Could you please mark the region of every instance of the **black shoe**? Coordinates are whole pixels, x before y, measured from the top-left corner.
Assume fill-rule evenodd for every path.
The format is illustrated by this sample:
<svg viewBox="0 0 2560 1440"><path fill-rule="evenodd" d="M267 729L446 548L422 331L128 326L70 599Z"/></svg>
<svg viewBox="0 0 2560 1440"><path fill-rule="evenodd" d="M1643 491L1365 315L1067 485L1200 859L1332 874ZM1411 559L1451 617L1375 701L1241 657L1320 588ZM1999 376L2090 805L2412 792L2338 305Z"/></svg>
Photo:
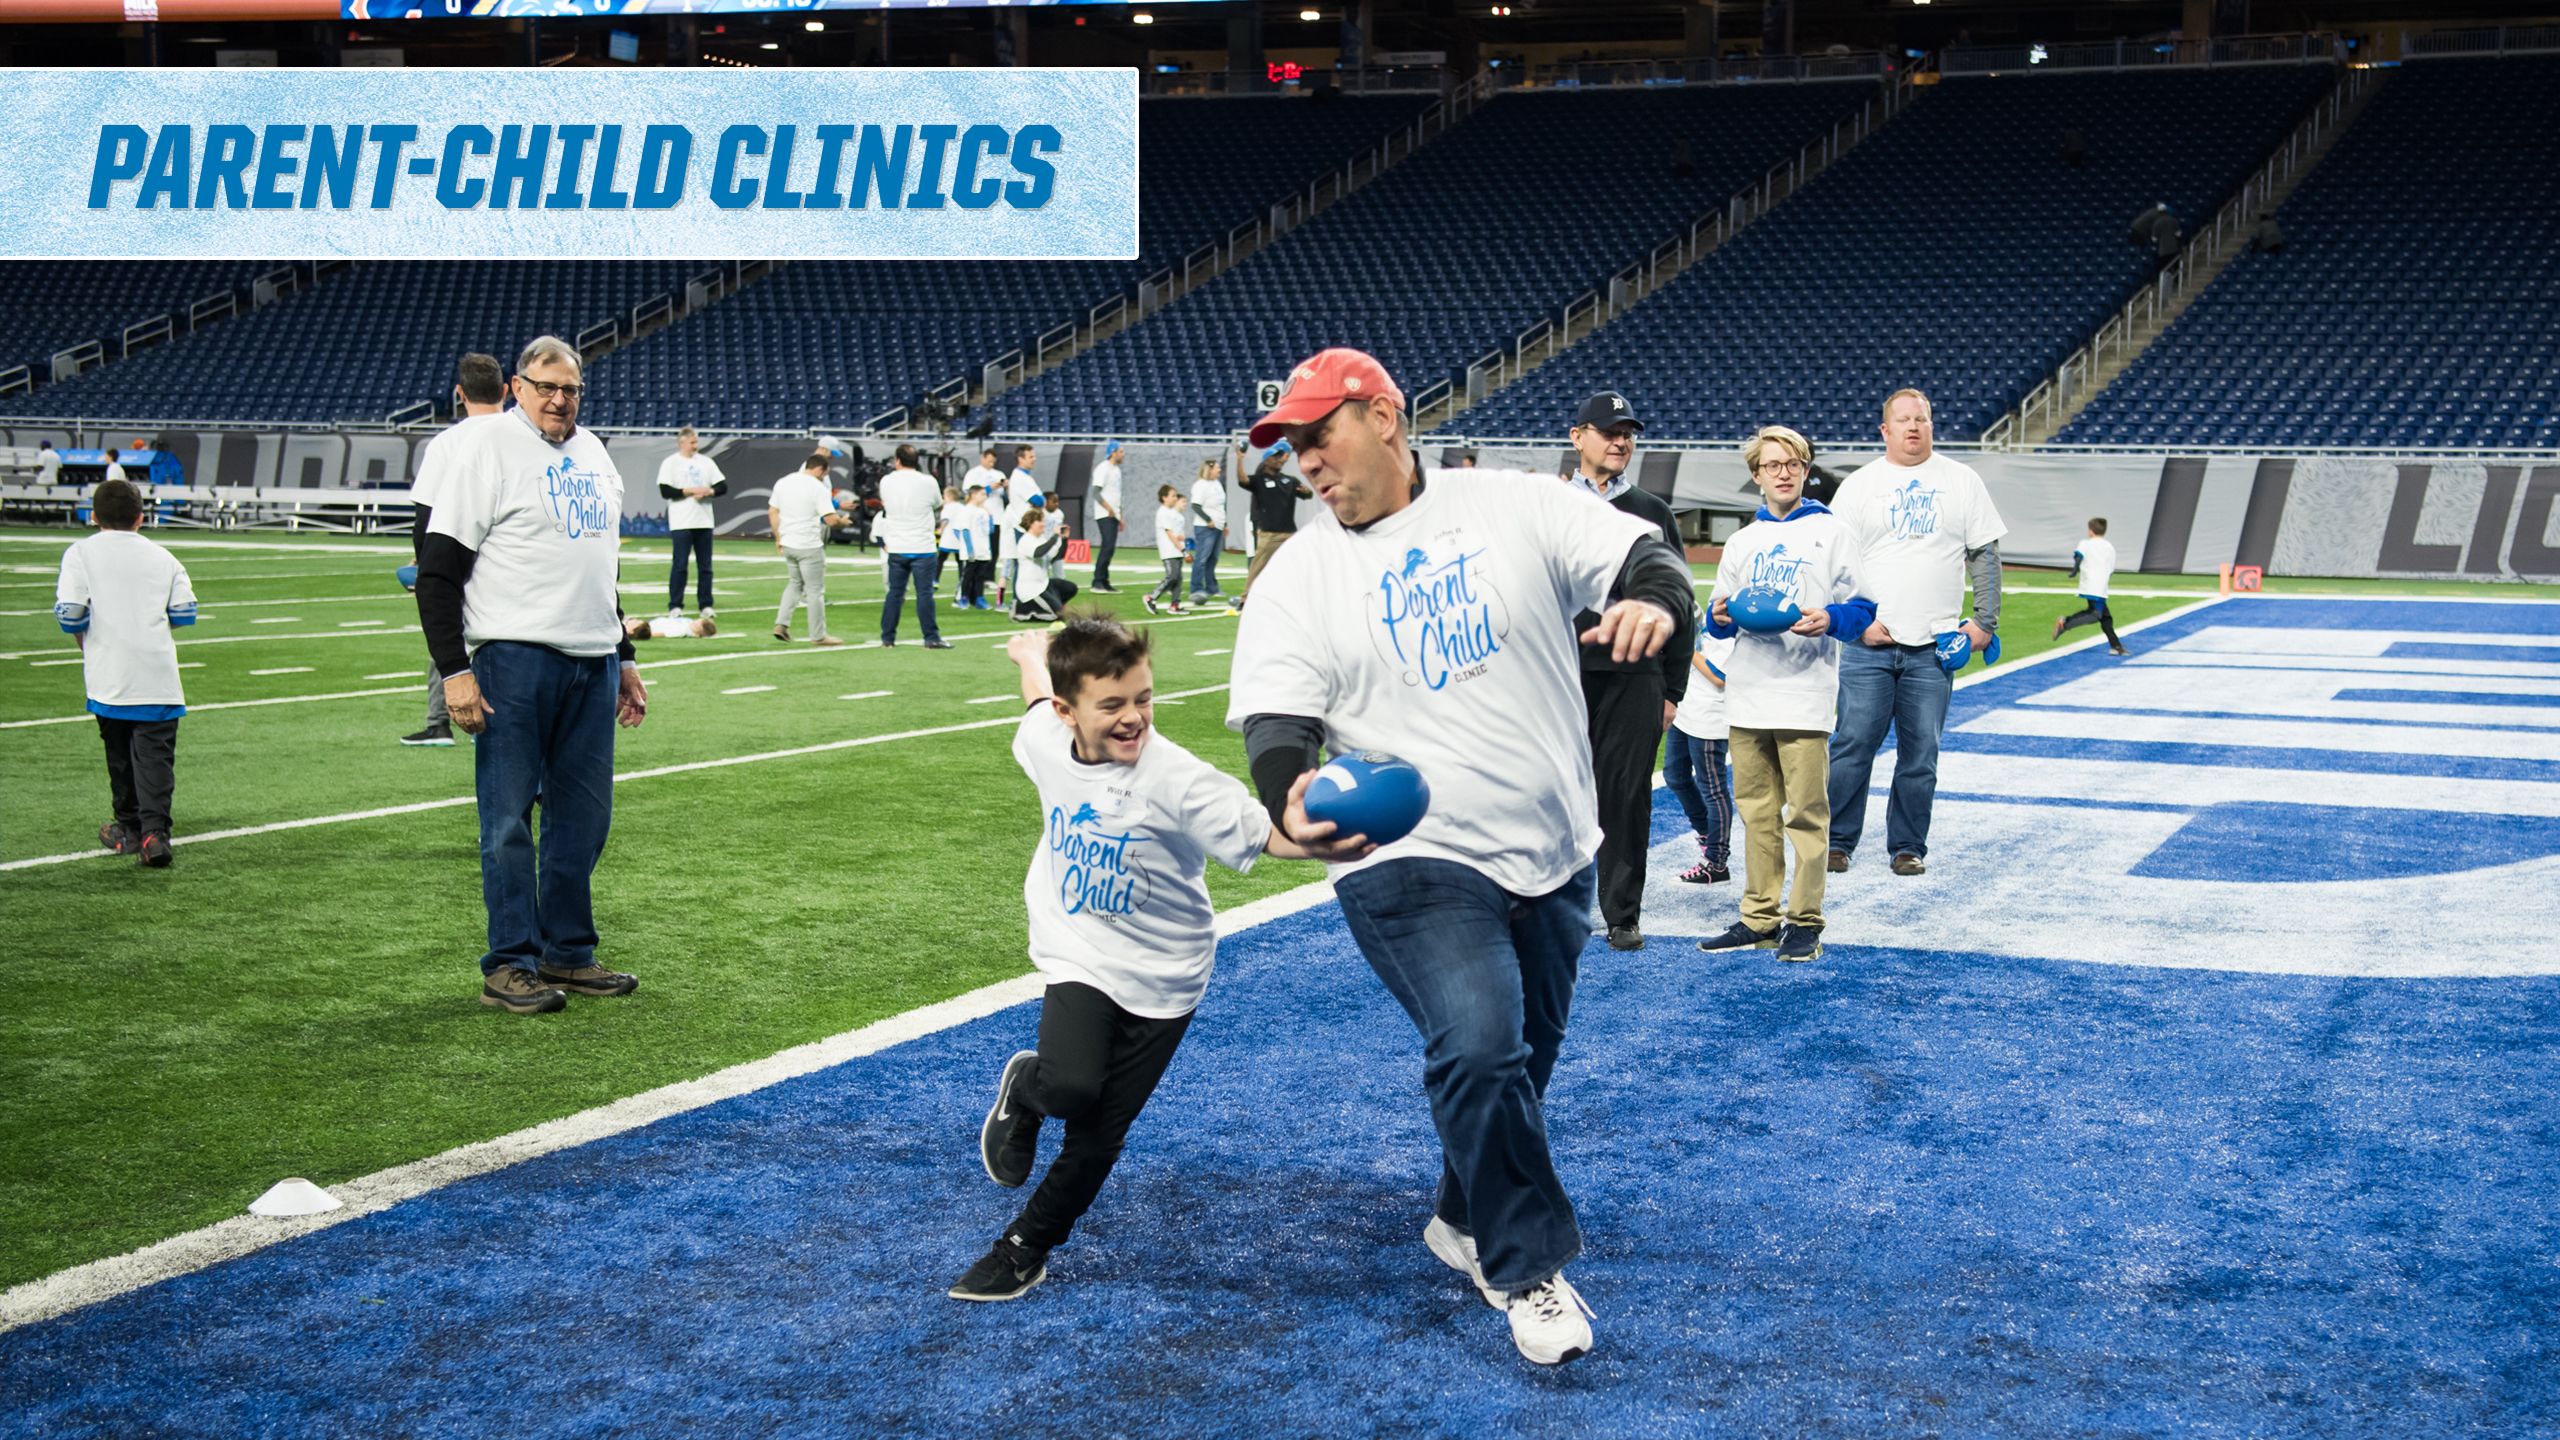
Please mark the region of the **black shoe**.
<svg viewBox="0 0 2560 1440"><path fill-rule="evenodd" d="M419 746L452 747L455 743L449 723L439 722L430 724L420 731L400 738L400 742L405 746Z"/></svg>
<svg viewBox="0 0 2560 1440"><path fill-rule="evenodd" d="M1091 586L1092 593L1105 594L1115 594L1120 593L1117 587L1105 584L1097 583Z"/></svg>
<svg viewBox="0 0 2560 1440"><path fill-rule="evenodd" d="M890 648L895 646L898 642L893 638L884 638L878 643L884 648Z"/></svg>
<svg viewBox="0 0 2560 1440"><path fill-rule="evenodd" d="M1144 607L1151 615L1162 613L1156 594L1151 592L1142 598Z"/></svg>
<svg viewBox="0 0 2560 1440"><path fill-rule="evenodd" d="M1046 1279L1045 1250L1025 1243L1010 1235L1001 1239L946 1292L953 1299L978 1302L1000 1302L1014 1300Z"/></svg>
<svg viewBox="0 0 2560 1440"><path fill-rule="evenodd" d="M136 846L138 864L149 868L168 868L173 862L173 852L168 836L162 832L146 832Z"/></svg>
<svg viewBox="0 0 2560 1440"><path fill-rule="evenodd" d="M1778 959L1785 962L1802 963L1818 960L1822 954L1821 933L1820 928L1785 924L1782 928L1778 946Z"/></svg>
<svg viewBox="0 0 2560 1440"><path fill-rule="evenodd" d="M1631 951L1643 948L1645 941L1638 927L1633 925L1610 925L1607 929L1607 940L1612 950Z"/></svg>
<svg viewBox="0 0 2560 1440"><path fill-rule="evenodd" d="M1777 929L1765 932L1755 930L1738 920L1724 932L1700 942L1698 949L1710 952L1751 948L1775 948L1780 942L1781 931Z"/></svg>
<svg viewBox="0 0 2560 1440"><path fill-rule="evenodd" d="M922 647L931 650L951 650L957 648L950 642L939 639L932 639L924 642Z"/></svg>
<svg viewBox="0 0 2560 1440"><path fill-rule="evenodd" d="M1012 1056L1001 1071L998 1096L982 1124L980 1142L982 1163L990 1179L1004 1188L1019 1188L1026 1182L1036 1155L1036 1143L1042 1117L1021 1102L1018 1092L1038 1058L1037 1051L1023 1050Z"/></svg>
<svg viewBox="0 0 2560 1440"><path fill-rule="evenodd" d="M100 844L113 854L129 854L138 848L141 839L135 831L118 821L112 820L102 825L98 833Z"/></svg>

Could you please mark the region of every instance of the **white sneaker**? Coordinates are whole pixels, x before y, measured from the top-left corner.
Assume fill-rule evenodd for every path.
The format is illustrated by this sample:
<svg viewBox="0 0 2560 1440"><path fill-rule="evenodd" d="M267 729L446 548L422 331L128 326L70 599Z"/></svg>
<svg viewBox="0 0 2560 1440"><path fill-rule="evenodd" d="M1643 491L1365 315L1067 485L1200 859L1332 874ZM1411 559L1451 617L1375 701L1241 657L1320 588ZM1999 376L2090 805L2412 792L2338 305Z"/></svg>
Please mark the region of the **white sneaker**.
<svg viewBox="0 0 2560 1440"><path fill-rule="evenodd" d="M1474 1239L1435 1215L1426 1227L1422 1237L1432 1254L1470 1280L1488 1305L1497 1310L1507 1310L1508 1302L1503 1295L1486 1284L1480 1268Z"/></svg>
<svg viewBox="0 0 2560 1440"><path fill-rule="evenodd" d="M1593 1311L1561 1273L1535 1287L1512 1294L1506 1307L1516 1346L1525 1358L1541 1365L1557 1365L1587 1354L1594 1340L1589 1318Z"/></svg>

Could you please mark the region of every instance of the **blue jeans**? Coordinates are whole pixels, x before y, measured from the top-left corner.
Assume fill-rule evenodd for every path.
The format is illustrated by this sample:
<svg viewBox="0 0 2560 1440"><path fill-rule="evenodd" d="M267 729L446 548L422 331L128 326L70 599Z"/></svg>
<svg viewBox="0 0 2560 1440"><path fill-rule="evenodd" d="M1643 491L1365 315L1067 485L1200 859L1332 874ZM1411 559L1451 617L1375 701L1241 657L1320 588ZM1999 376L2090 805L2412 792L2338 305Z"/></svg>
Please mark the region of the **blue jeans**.
<svg viewBox="0 0 2560 1440"><path fill-rule="evenodd" d="M1485 1281L1502 1292L1529 1288L1556 1274L1581 1250L1579 1230L1551 1157L1541 1105L1567 1026L1580 955L1588 938L1596 875L1589 865L1547 896L1515 897L1469 866L1436 858L1398 859L1339 877L1335 889L1350 931L1373 968L1413 1022L1424 1044L1424 1083L1444 1154L1436 1214L1476 1238Z"/></svg>
<svg viewBox="0 0 2560 1440"><path fill-rule="evenodd" d="M606 842L611 817L618 661L613 655L578 659L537 644L498 641L483 645L472 658L472 673L492 709L473 753L489 950L480 961L484 975L500 968L575 970L590 963L597 944L589 881ZM538 857L532 817L537 801L542 811Z"/></svg>
<svg viewBox="0 0 2560 1440"><path fill-rule="evenodd" d="M1938 665L1933 645L1870 647L1854 642L1843 647L1839 677L1838 714L1829 749L1830 848L1853 854L1865 824L1867 792L1874 759L1890 722L1895 738L1896 762L1886 818L1889 853L1925 856L1936 784L1940 737L1952 694L1953 677Z"/></svg>
<svg viewBox="0 0 2560 1440"><path fill-rule="evenodd" d="M712 567L713 531L707 527L670 530L673 554L669 585L669 606L671 610L680 607L687 579L689 558L697 575L697 609L713 609Z"/></svg>
<svg viewBox="0 0 2560 1440"><path fill-rule="evenodd" d="M918 614L924 639L934 643L940 639L934 602L934 591L938 570L938 557L933 551L911 554L892 554L887 557L887 595L883 605L880 635L884 644L895 640L911 575L916 588Z"/></svg>
<svg viewBox="0 0 2560 1440"><path fill-rule="evenodd" d="M1214 527L1196 525L1193 531L1194 549L1191 590L1194 597L1221 594L1215 569L1223 551L1223 530Z"/></svg>
<svg viewBox="0 0 2560 1440"><path fill-rule="evenodd" d="M1721 865L1729 860L1732 811L1732 786L1728 767L1727 740L1693 737L1675 726L1668 731L1663 773L1666 787L1674 793L1700 843L1704 858ZM1693 675L1691 684L1710 683Z"/></svg>

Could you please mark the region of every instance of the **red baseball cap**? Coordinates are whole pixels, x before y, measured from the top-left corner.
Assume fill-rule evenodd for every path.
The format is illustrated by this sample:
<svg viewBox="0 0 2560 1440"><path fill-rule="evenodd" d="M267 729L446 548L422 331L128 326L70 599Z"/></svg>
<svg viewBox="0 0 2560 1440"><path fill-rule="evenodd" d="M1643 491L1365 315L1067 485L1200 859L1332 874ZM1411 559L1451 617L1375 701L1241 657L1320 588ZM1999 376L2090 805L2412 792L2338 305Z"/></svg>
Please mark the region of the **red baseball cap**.
<svg viewBox="0 0 2560 1440"><path fill-rule="evenodd" d="M1375 357L1356 349L1337 347L1323 350L1295 367L1277 405L1253 425L1248 435L1251 445L1267 448L1282 438L1285 429L1318 420L1346 402L1384 395L1400 410L1405 409L1405 397Z"/></svg>

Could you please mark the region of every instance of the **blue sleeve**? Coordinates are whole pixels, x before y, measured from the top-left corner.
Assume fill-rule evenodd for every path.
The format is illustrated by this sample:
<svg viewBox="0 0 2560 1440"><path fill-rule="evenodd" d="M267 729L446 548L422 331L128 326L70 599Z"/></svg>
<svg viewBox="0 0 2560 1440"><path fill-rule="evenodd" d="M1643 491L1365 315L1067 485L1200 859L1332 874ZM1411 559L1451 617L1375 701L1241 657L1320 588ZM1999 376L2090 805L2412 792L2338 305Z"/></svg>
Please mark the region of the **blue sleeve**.
<svg viewBox="0 0 2560 1440"><path fill-rule="evenodd" d="M1714 618L1712 602L1702 611L1701 628L1707 635L1720 639L1734 638L1739 632L1738 625L1729 621L1719 624Z"/></svg>
<svg viewBox="0 0 2560 1440"><path fill-rule="evenodd" d="M1702 660L1708 671L1720 681L1728 678L1723 670L1715 665L1712 660Z"/></svg>
<svg viewBox="0 0 2560 1440"><path fill-rule="evenodd" d="M1867 597L1853 595L1850 599L1825 607L1830 619L1830 634L1844 643L1858 643L1865 630L1874 623L1876 616L1876 603Z"/></svg>
<svg viewBox="0 0 2560 1440"><path fill-rule="evenodd" d="M197 622L197 606L191 602L169 606L167 613L169 622L173 628L191 626Z"/></svg>
<svg viewBox="0 0 2560 1440"><path fill-rule="evenodd" d="M55 605L54 610L60 628L65 634L83 634L90 626L90 608L87 604L65 602Z"/></svg>

